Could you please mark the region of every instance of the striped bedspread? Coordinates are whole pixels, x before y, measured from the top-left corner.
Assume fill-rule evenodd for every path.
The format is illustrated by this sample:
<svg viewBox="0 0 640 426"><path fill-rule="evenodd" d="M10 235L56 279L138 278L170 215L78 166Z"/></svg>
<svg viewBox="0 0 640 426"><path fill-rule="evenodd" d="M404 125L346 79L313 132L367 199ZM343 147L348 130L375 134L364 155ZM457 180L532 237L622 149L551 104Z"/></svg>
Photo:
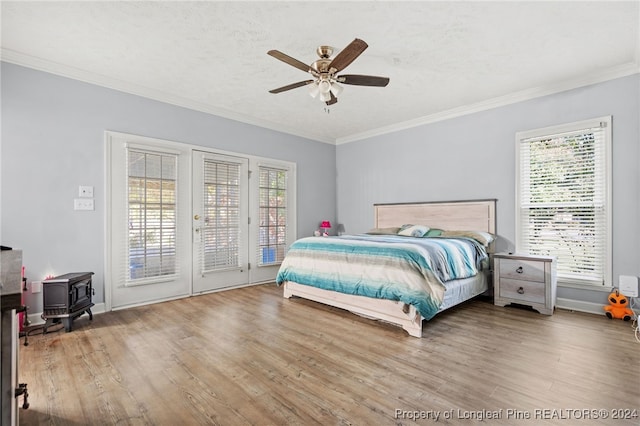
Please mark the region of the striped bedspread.
<svg viewBox="0 0 640 426"><path fill-rule="evenodd" d="M474 276L478 273L481 262L488 256L484 247L474 240L466 238L414 238L410 237L369 235L364 234L335 237L310 237L301 239L292 244L280 268L276 278L278 284L289 281L333 291L376 298L394 300L413 305L425 319L430 319L437 313L443 301L445 289L443 282Z"/></svg>

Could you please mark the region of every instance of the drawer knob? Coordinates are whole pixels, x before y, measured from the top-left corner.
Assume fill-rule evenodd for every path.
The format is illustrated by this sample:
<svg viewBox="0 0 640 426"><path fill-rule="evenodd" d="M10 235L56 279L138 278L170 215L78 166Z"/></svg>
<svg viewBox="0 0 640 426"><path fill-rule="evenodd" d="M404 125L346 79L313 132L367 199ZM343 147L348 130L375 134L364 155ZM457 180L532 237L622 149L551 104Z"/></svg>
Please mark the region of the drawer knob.
<svg viewBox="0 0 640 426"><path fill-rule="evenodd" d="M519 287L517 291L518 294L524 294L525 292L525 291L523 287Z"/></svg>
<svg viewBox="0 0 640 426"><path fill-rule="evenodd" d="M517 268L516 271L518 274L522 274L523 273L523 269L521 265L520 267Z"/></svg>

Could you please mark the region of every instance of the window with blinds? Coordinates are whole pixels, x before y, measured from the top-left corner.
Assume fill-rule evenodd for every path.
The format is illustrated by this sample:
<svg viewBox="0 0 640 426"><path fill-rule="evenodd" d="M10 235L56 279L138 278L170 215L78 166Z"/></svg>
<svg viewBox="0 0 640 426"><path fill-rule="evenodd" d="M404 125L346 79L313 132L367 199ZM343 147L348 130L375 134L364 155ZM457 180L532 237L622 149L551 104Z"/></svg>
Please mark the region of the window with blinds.
<svg viewBox="0 0 640 426"><path fill-rule="evenodd" d="M241 168L240 164L214 160L204 159L204 166L203 225L200 229L201 235L201 264L203 273L231 268L236 268L240 266L240 174Z"/></svg>
<svg viewBox="0 0 640 426"><path fill-rule="evenodd" d="M157 277L172 275L177 273L176 252L176 244L177 228L176 223L177 155L127 149L127 187L128 229L127 252L129 269L127 283Z"/></svg>
<svg viewBox="0 0 640 426"><path fill-rule="evenodd" d="M281 263L284 258L287 241L287 187L288 171L282 169L260 166L259 171L259 218L258 257L258 264L262 266L277 264Z"/></svg>
<svg viewBox="0 0 640 426"><path fill-rule="evenodd" d="M610 117L596 120L517 134L518 171L517 200L518 205L517 228L517 250L525 253L556 256L557 260L557 273L559 282L594 285L610 285L610 252L611 248L610 229L610 146L611 122Z"/></svg>

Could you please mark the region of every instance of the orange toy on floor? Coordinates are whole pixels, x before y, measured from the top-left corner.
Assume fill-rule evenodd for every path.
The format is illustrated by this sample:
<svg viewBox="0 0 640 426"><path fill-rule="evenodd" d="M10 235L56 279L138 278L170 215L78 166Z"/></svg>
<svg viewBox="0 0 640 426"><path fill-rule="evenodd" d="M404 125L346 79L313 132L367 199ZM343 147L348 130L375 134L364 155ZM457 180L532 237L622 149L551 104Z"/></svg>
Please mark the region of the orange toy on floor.
<svg viewBox="0 0 640 426"><path fill-rule="evenodd" d="M610 304L604 307L605 313L608 318L613 319L622 319L625 321L629 321L633 317L634 313L631 309L628 308L628 298L624 295L620 293L618 289L617 289L608 296L608 300Z"/></svg>

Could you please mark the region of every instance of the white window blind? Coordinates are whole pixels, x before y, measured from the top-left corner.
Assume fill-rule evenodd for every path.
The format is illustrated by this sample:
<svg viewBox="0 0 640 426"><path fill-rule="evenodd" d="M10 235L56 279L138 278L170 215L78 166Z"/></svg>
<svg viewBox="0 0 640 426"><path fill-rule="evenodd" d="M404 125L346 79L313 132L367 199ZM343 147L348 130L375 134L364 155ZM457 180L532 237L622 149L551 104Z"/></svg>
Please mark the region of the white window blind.
<svg viewBox="0 0 640 426"><path fill-rule="evenodd" d="M201 229L201 257L202 273L240 267L240 173L241 169L240 164L208 159L204 159L204 170L203 225Z"/></svg>
<svg viewBox="0 0 640 426"><path fill-rule="evenodd" d="M556 256L558 281L579 284L601 285L610 283L610 250L609 175L610 117L598 120L519 134L518 138L518 166L519 170L518 201L518 229L517 250L525 253Z"/></svg>
<svg viewBox="0 0 640 426"><path fill-rule="evenodd" d="M127 254L129 271L126 281L132 283L143 281L153 278L177 274L176 251L177 228L176 223L177 192L177 155L132 149L127 149L127 190L128 224Z"/></svg>
<svg viewBox="0 0 640 426"><path fill-rule="evenodd" d="M259 218L258 259L258 265L263 266L281 263L284 258L287 242L287 223L288 171L271 167L259 166Z"/></svg>

